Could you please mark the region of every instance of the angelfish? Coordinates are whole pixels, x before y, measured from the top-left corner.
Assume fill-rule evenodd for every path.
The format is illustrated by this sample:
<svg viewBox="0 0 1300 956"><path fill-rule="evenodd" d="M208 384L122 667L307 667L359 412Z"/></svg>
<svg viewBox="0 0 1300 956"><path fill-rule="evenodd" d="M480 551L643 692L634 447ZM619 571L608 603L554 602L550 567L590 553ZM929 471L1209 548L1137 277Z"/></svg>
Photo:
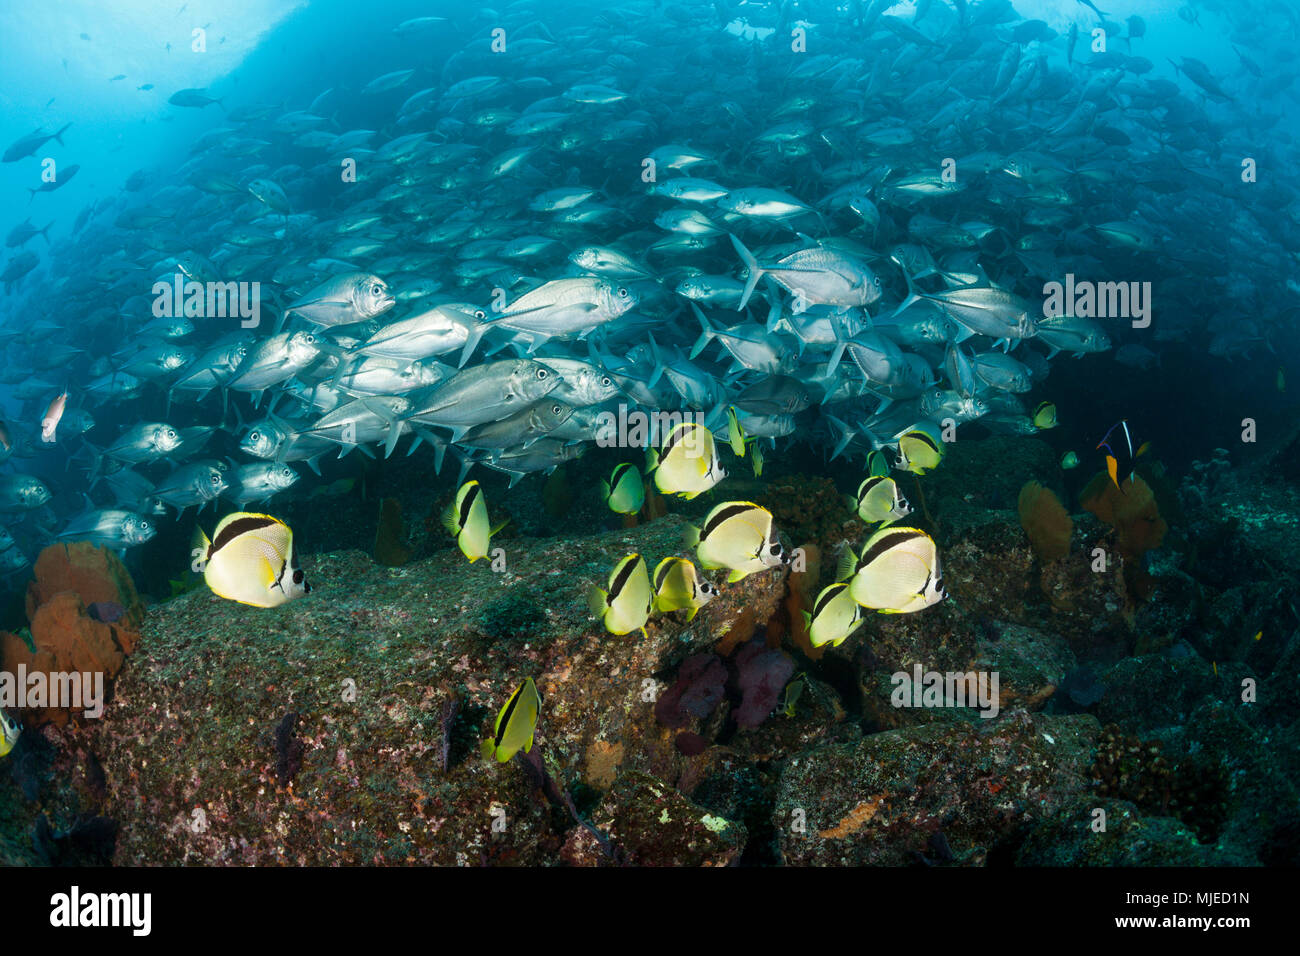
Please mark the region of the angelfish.
<svg viewBox="0 0 1300 956"><path fill-rule="evenodd" d="M1131 435L1126 420L1121 420L1111 427L1096 447L1104 450L1108 474L1119 490L1123 492L1123 482L1131 480L1135 469L1136 459L1148 450L1149 444L1145 443L1134 453Z"/></svg>
<svg viewBox="0 0 1300 956"><path fill-rule="evenodd" d="M210 589L220 597L257 607L274 607L303 596L311 590L300 567L291 529L281 520L265 514L238 512L227 516L217 525L211 541L201 529L196 530L197 570L201 571Z"/></svg>

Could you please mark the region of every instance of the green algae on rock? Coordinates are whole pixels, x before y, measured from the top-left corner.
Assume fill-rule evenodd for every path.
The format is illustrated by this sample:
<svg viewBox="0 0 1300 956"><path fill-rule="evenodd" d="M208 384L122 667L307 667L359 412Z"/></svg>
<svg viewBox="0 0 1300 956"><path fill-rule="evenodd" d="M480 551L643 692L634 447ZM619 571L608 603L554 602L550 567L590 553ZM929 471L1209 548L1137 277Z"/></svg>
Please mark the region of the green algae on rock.
<svg viewBox="0 0 1300 956"><path fill-rule="evenodd" d="M1145 816L1132 804L1118 799L1078 796L1053 815L1034 825L1016 852L1015 863L1024 866L1105 866L1142 867L1248 865L1249 862L1219 848L1199 844L1193 831L1177 819L1158 816ZM1098 811L1104 812L1105 830L1097 827Z"/></svg>
<svg viewBox="0 0 1300 956"><path fill-rule="evenodd" d="M648 774L628 771L620 776L595 813L596 825L606 831L627 864L645 866L726 866L736 862L746 842L747 833L743 824L713 813L693 803L674 788Z"/></svg>
<svg viewBox="0 0 1300 956"><path fill-rule="evenodd" d="M983 862L992 847L1011 838L1017 830L1047 816L1083 787L1099 725L1090 715L1060 717L1014 713L980 728L963 723L935 723L875 734L856 742L816 747L791 758L779 788L773 816L783 863L799 865L900 865L913 862L913 853L923 851L931 835L941 830L958 856L969 853L970 862Z"/></svg>

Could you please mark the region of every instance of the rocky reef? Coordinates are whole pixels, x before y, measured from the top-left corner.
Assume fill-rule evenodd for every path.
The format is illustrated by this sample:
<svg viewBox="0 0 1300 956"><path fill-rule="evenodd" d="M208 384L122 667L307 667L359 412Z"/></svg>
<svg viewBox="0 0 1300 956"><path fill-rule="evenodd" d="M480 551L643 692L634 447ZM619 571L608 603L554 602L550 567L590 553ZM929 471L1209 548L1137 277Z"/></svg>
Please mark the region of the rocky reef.
<svg viewBox="0 0 1300 956"><path fill-rule="evenodd" d="M527 515L502 539L503 567L404 540L423 513L384 502L374 546L303 557L313 594L269 611L225 602L201 587L143 610L116 558L78 544L42 554L29 595L32 637L4 636L4 665L101 667L114 673L111 702L99 721L31 711L16 752L0 761L0 863L101 860L130 864L763 865L1196 865L1294 862L1300 847L1300 703L1289 683L1300 664L1300 635L1289 596L1249 575L1269 560L1249 518L1232 510L1250 476L1224 482L1221 469L1202 468L1170 505L1152 475L1140 506L1149 530L1156 507L1169 532L1142 536L1099 504L1100 518L1059 489L1054 452L1034 440L996 441L1000 468L958 444L925 485L929 509L917 516L940 542L950 600L917 615L873 616L840 648L809 648L799 612L833 572L837 549L864 536L831 483L786 472L748 491L770 503L810 565L750 575L687 620L684 611L653 618L645 635L610 636L587 611L585 591L631 550L653 562L683 550L680 514L597 533L536 535ZM501 765L479 754L502 704L530 676L543 699L533 750ZM998 675L992 698L957 700L944 690L934 706L899 706L900 677L923 672ZM1275 488L1252 492L1294 522L1297 504ZM114 609L111 623L89 608Z"/></svg>

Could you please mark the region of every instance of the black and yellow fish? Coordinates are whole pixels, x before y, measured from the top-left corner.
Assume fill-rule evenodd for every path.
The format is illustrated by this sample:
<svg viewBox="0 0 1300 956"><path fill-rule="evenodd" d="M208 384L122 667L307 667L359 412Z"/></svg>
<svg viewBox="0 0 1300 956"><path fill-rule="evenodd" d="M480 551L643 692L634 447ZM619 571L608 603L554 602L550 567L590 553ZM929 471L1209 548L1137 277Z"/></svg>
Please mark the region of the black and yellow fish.
<svg viewBox="0 0 1300 956"><path fill-rule="evenodd" d="M274 607L309 593L312 588L306 582L295 551L292 530L282 521L270 515L240 512L229 515L217 525L211 540L198 528L195 537L197 565L210 589L220 597L258 607Z"/></svg>
<svg viewBox="0 0 1300 956"><path fill-rule="evenodd" d="M497 762L506 763L521 749L526 753L531 751L542 700L533 680L530 676L513 693L496 718L492 739L483 742L482 749L485 757L493 757Z"/></svg>

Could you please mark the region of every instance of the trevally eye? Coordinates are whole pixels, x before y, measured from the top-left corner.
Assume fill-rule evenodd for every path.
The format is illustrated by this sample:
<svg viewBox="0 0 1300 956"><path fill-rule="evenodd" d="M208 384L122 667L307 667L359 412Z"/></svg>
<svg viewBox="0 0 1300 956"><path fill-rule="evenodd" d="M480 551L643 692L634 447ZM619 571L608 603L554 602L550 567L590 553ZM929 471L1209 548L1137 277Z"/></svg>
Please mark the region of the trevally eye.
<svg viewBox="0 0 1300 956"><path fill-rule="evenodd" d="M620 298L624 298L628 297L629 293L626 288L620 288L616 291Z"/></svg>
<svg viewBox="0 0 1300 956"><path fill-rule="evenodd" d="M480 309L475 311L474 315L476 319L482 320L482 319L486 318L486 312Z"/></svg>
<svg viewBox="0 0 1300 956"><path fill-rule="evenodd" d="M254 431L255 432L251 432L249 438L253 441L260 441L260 436L258 432Z"/></svg>
<svg viewBox="0 0 1300 956"><path fill-rule="evenodd" d="M548 376L549 372L545 369L539 369L537 372L537 376L538 380L545 380Z"/></svg>

